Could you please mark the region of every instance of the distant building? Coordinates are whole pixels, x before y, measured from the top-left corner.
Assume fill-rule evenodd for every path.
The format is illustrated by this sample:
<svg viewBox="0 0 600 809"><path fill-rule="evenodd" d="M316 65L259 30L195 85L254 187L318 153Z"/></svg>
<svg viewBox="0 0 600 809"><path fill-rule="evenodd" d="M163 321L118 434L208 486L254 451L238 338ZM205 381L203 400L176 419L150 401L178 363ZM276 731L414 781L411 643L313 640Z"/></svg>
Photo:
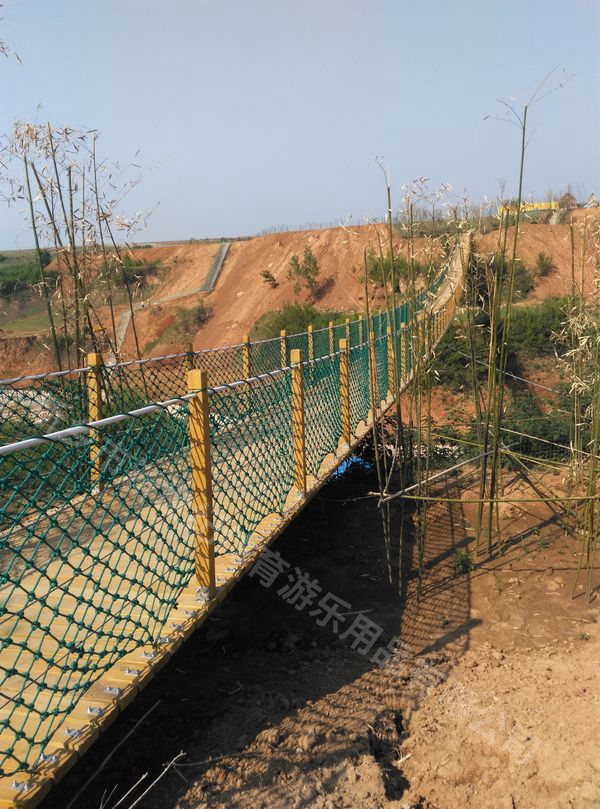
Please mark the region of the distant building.
<svg viewBox="0 0 600 809"><path fill-rule="evenodd" d="M522 212L547 211L555 210L559 208L559 203L556 201L549 201L541 202L525 201L527 202L522 202L520 208ZM503 211L507 211L510 213L516 213L518 206L516 202L512 201L511 202L501 203L498 207L498 216L502 215Z"/></svg>
<svg viewBox="0 0 600 809"><path fill-rule="evenodd" d="M559 200L559 208L564 210L565 209L573 209L578 207L577 201L573 194L567 191Z"/></svg>
<svg viewBox="0 0 600 809"><path fill-rule="evenodd" d="M590 208L595 208L600 206L600 203L594 193L592 192L587 202L584 207L589 209Z"/></svg>

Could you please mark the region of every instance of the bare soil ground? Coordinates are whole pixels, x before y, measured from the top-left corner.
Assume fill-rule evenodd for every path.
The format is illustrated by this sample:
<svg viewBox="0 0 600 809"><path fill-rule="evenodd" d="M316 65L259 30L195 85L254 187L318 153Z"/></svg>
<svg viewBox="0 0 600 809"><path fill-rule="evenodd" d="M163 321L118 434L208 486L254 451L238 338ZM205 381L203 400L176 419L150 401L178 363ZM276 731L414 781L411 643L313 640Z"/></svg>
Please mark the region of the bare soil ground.
<svg viewBox="0 0 600 809"><path fill-rule="evenodd" d="M455 481L445 494L463 502L436 504L428 512L424 578L420 596L410 518L401 555L409 575L398 585L400 505L393 505L390 549L394 585L388 584L388 554L375 499L367 495L375 480L362 472L332 482L273 546L283 558L322 588L347 602L342 628L319 626L310 605L299 610L281 590L288 582L285 573L271 587L263 587L257 577L248 577L46 800L44 808L113 806L145 772L149 776L123 805L127 806L182 750L185 754L137 806L175 809L275 807L439 809L534 809L552 807L587 809L600 806L598 743L600 723L597 664L600 641L597 600L589 605L579 588L571 599L577 558L575 539L565 534L546 505L503 506L504 555L481 562L470 574L454 575L454 550L473 546L474 506L464 502L473 496L472 488ZM360 613L383 630L366 654L361 654L353 633L340 638ZM375 652L384 660L388 643L399 634L404 645L382 666L372 659ZM519 497L527 496L523 486L513 486ZM77 794L91 775L94 779L82 794ZM102 761L121 744L101 771Z"/></svg>
<svg viewBox="0 0 600 809"><path fill-rule="evenodd" d="M275 234L232 243L213 293L189 296L158 307L151 306L153 299L191 291L201 285L219 245L213 243L184 243L137 249L132 254L135 259L149 262L160 261L161 283L145 297L144 292L138 293L151 304L143 311L136 312L136 324L141 349L149 345L153 355L179 351L192 339L196 349L210 348L238 343L249 333L261 315L296 299L292 282L287 279L290 257L295 254L301 256L305 247L310 247L319 261L321 289L316 306L320 308L354 312L365 308L362 269L363 251L369 245L377 252L380 236L385 251L387 237L384 228L376 225ZM53 369L54 361L44 336L16 343L7 319L0 324L5 336L0 331L0 360L4 355L3 367L15 373ZM201 301L211 310L211 317L205 326L192 335L175 334L167 329L175 322L177 308L192 308ZM415 245L415 260L426 264L431 250L437 259L441 255L439 246L420 238ZM125 357L136 356L133 332L130 326L122 351ZM262 270L271 270L279 285L271 289L259 276ZM103 322L108 324L110 320L107 307L99 306L98 311ZM406 255L408 248L407 240L396 239L396 247ZM117 317L125 308L124 304L116 311Z"/></svg>
<svg viewBox="0 0 600 809"><path fill-rule="evenodd" d="M182 350L190 338L168 329L175 321L177 309L194 307L202 300L212 313L206 325L191 336L196 349L239 343L261 315L296 299L286 274L292 254L301 255L307 245L315 253L321 269L322 290L317 303L317 307L346 311L356 311L364 308L364 292L362 278L363 250L369 245L377 251L380 237L385 248L387 238L383 227L374 225L276 234L233 242L216 286L211 294L180 299L158 309L151 307L135 313L141 348L150 346L153 355ZM150 262L159 260L161 281L147 300L194 290L201 284L210 266L218 244L198 242L164 245L134 250L134 258ZM551 256L556 269L545 278L534 277L535 287L526 300L533 301L563 295L570 288L571 268L569 225L535 225L524 223L520 229L519 257L528 268L533 268L540 251ZM9 318L5 317L0 325L0 369L14 374L50 370L55 364L44 335L27 339L10 334ZM415 260L425 263L432 248L430 239L417 239ZM497 237L494 232L478 239L478 248L485 253L493 253ZM596 255L590 254L586 274L586 292L592 290ZM270 270L279 285L272 290L259 276L262 270ZM130 327L123 350L126 357L134 356L133 334ZM584 215L598 221L598 211L574 211L573 216L578 223ZM406 254L407 240L397 239L396 246ZM107 309L99 307L100 316L107 324L109 320Z"/></svg>

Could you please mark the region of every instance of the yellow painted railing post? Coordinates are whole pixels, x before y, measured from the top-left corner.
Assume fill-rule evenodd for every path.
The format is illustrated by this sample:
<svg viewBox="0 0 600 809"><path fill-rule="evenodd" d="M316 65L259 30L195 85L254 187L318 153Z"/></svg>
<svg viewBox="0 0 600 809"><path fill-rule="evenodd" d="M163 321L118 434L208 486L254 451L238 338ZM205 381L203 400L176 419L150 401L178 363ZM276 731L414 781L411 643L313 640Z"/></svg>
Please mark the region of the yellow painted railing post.
<svg viewBox="0 0 600 809"><path fill-rule="evenodd" d="M302 354L300 349L293 349L290 353L290 363L292 367L292 434L294 469L294 482L298 490L304 494L306 490L306 460L305 437L304 390L303 378Z"/></svg>
<svg viewBox="0 0 600 809"><path fill-rule="evenodd" d="M315 357L314 348L314 339L313 326L308 324L307 331L308 351L308 355L309 361L314 361Z"/></svg>
<svg viewBox="0 0 600 809"><path fill-rule="evenodd" d="M400 329L400 361L401 365L400 370L400 385L403 384L408 376L407 361L407 330L406 323L402 322Z"/></svg>
<svg viewBox="0 0 600 809"><path fill-rule="evenodd" d="M345 323L345 337L347 344L347 348L350 348L351 344L350 318L346 318Z"/></svg>
<svg viewBox="0 0 600 809"><path fill-rule="evenodd" d="M87 375L88 421L99 421L102 417L102 399L101 395L102 385L102 373L103 361L100 353L90 353L87 357L87 363L90 368ZM90 430L90 476L92 486L102 487L101 473L102 457L100 430Z"/></svg>
<svg viewBox="0 0 600 809"><path fill-rule="evenodd" d="M243 378L246 379L250 378L252 374L251 359L251 347L250 338L247 334L243 339Z"/></svg>
<svg viewBox="0 0 600 809"><path fill-rule="evenodd" d="M281 367L287 367L288 365L287 337L286 330L280 330L280 340L281 362Z"/></svg>
<svg viewBox="0 0 600 809"><path fill-rule="evenodd" d="M387 326L387 354L388 376L388 391L389 395L395 395L395 354L393 342L394 340L394 335L391 326Z"/></svg>
<svg viewBox="0 0 600 809"><path fill-rule="evenodd" d="M185 358L185 362L187 371L193 370L194 366L194 354L193 345L190 341L186 347Z"/></svg>
<svg viewBox="0 0 600 809"><path fill-rule="evenodd" d="M339 341L340 359L340 404L341 426L341 439L349 448L351 445L350 400L349 387L349 358L348 343L344 338Z"/></svg>
<svg viewBox="0 0 600 809"><path fill-rule="evenodd" d="M209 598L214 597L216 589L214 539L212 483L210 447L209 400L207 388L208 384L207 371L193 369L188 374L188 392L195 392L196 396L189 401L188 431L190 444L190 460L192 476L191 483L192 487L195 536L195 570L197 582L200 587L207 588Z"/></svg>
<svg viewBox="0 0 600 809"><path fill-rule="evenodd" d="M333 321L329 321L329 327L328 325L329 333L329 354L332 355L334 354L335 345L334 342L334 325Z"/></svg>

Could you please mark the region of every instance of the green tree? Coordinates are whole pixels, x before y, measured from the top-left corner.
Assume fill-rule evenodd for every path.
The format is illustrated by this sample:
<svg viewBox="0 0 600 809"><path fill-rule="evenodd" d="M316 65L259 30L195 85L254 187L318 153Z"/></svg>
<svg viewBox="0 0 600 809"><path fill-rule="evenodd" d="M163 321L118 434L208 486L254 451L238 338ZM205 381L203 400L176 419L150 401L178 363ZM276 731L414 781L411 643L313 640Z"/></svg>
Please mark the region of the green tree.
<svg viewBox="0 0 600 809"><path fill-rule="evenodd" d="M304 286L313 296L318 288L318 280L320 273L318 262L310 247L305 247L301 263L297 255L291 256L287 277L293 283L294 295L299 296Z"/></svg>

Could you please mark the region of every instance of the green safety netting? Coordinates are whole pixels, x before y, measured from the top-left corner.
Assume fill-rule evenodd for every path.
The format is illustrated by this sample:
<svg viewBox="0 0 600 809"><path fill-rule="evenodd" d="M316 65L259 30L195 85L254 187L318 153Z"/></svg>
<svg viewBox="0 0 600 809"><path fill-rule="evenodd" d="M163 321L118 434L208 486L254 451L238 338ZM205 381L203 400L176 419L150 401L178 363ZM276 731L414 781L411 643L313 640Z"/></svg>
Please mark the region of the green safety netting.
<svg viewBox="0 0 600 809"><path fill-rule="evenodd" d="M303 360L310 357L308 333L294 335L215 349L190 352L148 359L100 365L101 413L104 417L138 408L145 404L184 395L187 391L187 371L194 368L207 370L209 385L214 386L261 374L289 364L292 349L301 349ZM83 424L90 420L88 394L89 367L79 369L0 380L0 445L32 436L38 436L76 424ZM351 347L367 340L366 321L354 320L347 324L336 324L332 330L326 328L313 331L314 358L324 357L338 350L340 339L346 339ZM388 321L394 326L394 318L389 319L386 311L372 315L372 331L376 338L386 336ZM397 307L395 321L396 328L410 317L407 304ZM413 314L420 310L427 302L427 293L420 293Z"/></svg>

